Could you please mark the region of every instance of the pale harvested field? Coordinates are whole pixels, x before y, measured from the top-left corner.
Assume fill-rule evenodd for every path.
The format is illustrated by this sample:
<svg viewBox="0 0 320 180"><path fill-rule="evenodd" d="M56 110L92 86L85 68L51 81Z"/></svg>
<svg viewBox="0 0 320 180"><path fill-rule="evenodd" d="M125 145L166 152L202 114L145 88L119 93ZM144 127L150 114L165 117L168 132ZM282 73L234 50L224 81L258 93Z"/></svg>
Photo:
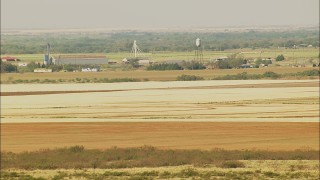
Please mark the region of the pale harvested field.
<svg viewBox="0 0 320 180"><path fill-rule="evenodd" d="M6 96L1 96L1 136L2 150L18 152L26 150L37 150L43 148L51 148L78 145L83 145L88 148L108 148L113 146L126 147L135 147L145 145L150 145L161 148L200 149L222 148L229 149L248 149L252 148L276 150L292 150L304 147L319 149L319 80L265 80L251 81L241 80L239 81L207 81L185 82L150 82L99 84L9 84L1 85L2 93L13 93ZM39 93L44 91L61 92L56 94ZM34 95L18 94L27 92Z"/></svg>
<svg viewBox="0 0 320 180"><path fill-rule="evenodd" d="M133 121L138 122L145 121L149 122L160 121L252 121L262 122L266 121L283 122L299 121L308 122L318 122L319 114L319 80L258 80L244 81L208 81L186 82L154 82L95 84L9 84L2 85L1 110L2 123L25 122L92 122Z"/></svg>

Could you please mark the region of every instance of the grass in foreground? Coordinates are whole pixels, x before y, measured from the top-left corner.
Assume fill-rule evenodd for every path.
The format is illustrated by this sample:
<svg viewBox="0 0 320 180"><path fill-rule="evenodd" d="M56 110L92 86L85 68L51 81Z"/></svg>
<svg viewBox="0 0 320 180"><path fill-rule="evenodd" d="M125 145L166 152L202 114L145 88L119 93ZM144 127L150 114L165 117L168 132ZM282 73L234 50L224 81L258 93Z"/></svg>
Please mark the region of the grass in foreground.
<svg viewBox="0 0 320 180"><path fill-rule="evenodd" d="M291 151L276 151L254 150L231 150L215 149L210 151L194 150L164 150L149 146L145 146L138 148L119 148L115 147L110 149L102 150L86 149L82 146L71 146L73 147L49 150L49 149L32 152L15 153L7 152L1 152L1 169L9 169L13 168L22 169L62 169L103 168L123 168L146 167L176 166L185 165L203 166L210 164L220 167L235 168L244 166L245 165L238 160L319 160L319 151L316 150L306 149Z"/></svg>
<svg viewBox="0 0 320 180"><path fill-rule="evenodd" d="M31 171L19 170L6 170L1 172L1 178L6 179L36 179L40 180L45 179L98 179L165 179L318 179L319 173L318 169L320 165L315 161L244 161L242 162L249 167L235 169L211 167L209 166L205 167L183 166L148 168L120 169L115 170L111 169L88 169L74 170L76 169L68 170L63 169L55 170L35 170ZM250 166L254 163L254 167Z"/></svg>
<svg viewBox="0 0 320 180"><path fill-rule="evenodd" d="M38 180L51 179L55 180L64 179L148 179L253 179L318 179L319 175L319 151L313 150L307 148L293 151L273 151L251 150L231 150L215 149L210 151L192 150L163 150L148 146L144 146L139 148L114 148L103 150L88 150L81 146L73 146L68 148L63 148L51 150L44 150L20 153L2 152L1 157L2 161L1 166L1 179L19 179Z"/></svg>

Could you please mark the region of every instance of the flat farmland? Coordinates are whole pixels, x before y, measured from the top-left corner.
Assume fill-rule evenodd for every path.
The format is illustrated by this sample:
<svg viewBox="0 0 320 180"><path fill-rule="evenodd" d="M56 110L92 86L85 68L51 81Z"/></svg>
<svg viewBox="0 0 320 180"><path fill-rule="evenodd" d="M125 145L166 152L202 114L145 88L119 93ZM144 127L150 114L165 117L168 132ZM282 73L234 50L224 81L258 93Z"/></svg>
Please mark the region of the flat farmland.
<svg viewBox="0 0 320 180"><path fill-rule="evenodd" d="M17 152L77 145L83 145L87 148L100 149L116 146L121 147L136 147L144 145L149 145L161 148L184 149L210 149L214 148L237 149L245 149L292 150L302 148L319 149L319 80L229 80L231 81L157 82L104 83L96 84L1 84L1 133L2 151L10 151Z"/></svg>
<svg viewBox="0 0 320 180"><path fill-rule="evenodd" d="M246 49L234 49L223 51L203 51L203 57L205 61L223 56L229 56L236 53L239 54L245 58L253 59L256 58L271 58L275 59L278 55L283 54L286 58L286 59L290 61L295 60L300 60L319 59L318 54L319 56L319 49L315 48L286 49L282 48L276 49L253 49L250 48ZM144 53L146 57L147 57L152 61L157 62L171 60L194 60L194 52L192 51L179 52L175 51L156 51L152 53ZM86 53L82 55L104 55L108 58L108 59L112 61L116 61L120 62L124 58L132 56L131 52L121 52L117 53ZM30 61L38 62L42 62L44 54L8 54L9 56L13 56L18 58L25 62L32 62ZM56 53L55 53L52 55L61 55ZM0 55L3 56L8 56L6 55ZM79 53L76 55L81 55Z"/></svg>
<svg viewBox="0 0 320 180"><path fill-rule="evenodd" d="M310 148L318 150L319 146L319 122L309 123L273 123L253 122L249 123L237 122L228 123L222 122L216 122L212 123L208 122L203 123L191 122L140 122L132 123L128 122L124 123L115 122L111 123L101 123L87 122L85 123L30 123L2 124L1 129L2 151L10 151L14 152L29 151L33 151L41 149L72 146L81 144L90 149L102 149L114 147L139 147L145 145L150 145L164 149L197 149L208 150L216 148L232 149L236 149L240 150L245 149L282 150L292 150L304 148Z"/></svg>

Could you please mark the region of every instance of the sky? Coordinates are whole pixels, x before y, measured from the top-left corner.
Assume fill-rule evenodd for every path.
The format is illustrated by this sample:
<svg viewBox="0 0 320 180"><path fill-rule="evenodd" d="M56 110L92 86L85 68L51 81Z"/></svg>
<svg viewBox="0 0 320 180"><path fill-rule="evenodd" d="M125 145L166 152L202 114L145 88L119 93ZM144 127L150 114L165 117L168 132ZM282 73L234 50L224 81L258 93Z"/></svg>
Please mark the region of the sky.
<svg viewBox="0 0 320 180"><path fill-rule="evenodd" d="M254 27L265 26L309 25L319 25L319 0L1 0L1 29L42 29L95 28L192 28L213 27L256 26Z"/></svg>

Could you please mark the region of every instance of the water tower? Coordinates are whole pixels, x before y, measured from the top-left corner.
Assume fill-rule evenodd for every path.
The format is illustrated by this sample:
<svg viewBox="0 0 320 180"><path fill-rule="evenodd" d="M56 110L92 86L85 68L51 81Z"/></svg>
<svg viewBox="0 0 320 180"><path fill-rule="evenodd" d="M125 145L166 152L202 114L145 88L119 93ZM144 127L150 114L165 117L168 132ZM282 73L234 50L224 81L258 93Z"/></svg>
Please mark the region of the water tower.
<svg viewBox="0 0 320 180"><path fill-rule="evenodd" d="M194 60L195 61L202 63L203 61L203 56L201 43L201 39L199 38L197 38L196 41L196 46Z"/></svg>

